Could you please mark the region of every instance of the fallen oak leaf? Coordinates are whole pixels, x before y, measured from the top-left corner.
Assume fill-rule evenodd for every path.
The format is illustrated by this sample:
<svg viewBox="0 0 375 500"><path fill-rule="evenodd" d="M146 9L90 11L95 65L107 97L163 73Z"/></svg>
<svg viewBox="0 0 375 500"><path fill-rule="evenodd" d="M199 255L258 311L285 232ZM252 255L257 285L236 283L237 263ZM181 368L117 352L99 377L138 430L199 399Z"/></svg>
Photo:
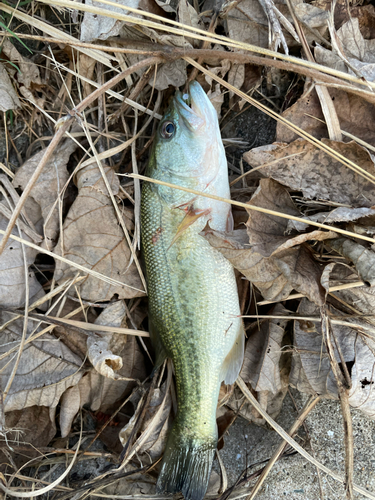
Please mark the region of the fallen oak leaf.
<svg viewBox="0 0 375 500"><path fill-rule="evenodd" d="M375 376L374 372L375 362L375 341L372 336L364 335L358 332L356 328L343 325L332 324L333 337L340 348L341 353L348 368L351 379L352 386L349 391L349 404L363 412L371 418L375 418L375 392L373 388ZM320 323L302 320L295 320L294 335L295 352L292 359L299 358L298 363L292 363L291 380L302 390L304 385L298 385L299 380L295 368L303 372L304 379L308 381L314 393L333 399L338 399L337 383L332 371L327 351L323 340ZM302 299L297 312L304 316L319 316L319 309L306 299ZM331 306L330 313L340 316L341 312ZM335 355L339 364L341 359L336 346L334 346ZM345 317L346 322L352 321L350 317ZM359 319L355 318L355 323L361 323Z"/></svg>
<svg viewBox="0 0 375 500"><path fill-rule="evenodd" d="M91 302L110 300L116 294L121 298L130 298L145 295L141 290L142 284L135 263L131 261L131 252L116 218L115 212L98 166L90 165L78 171L77 176L78 195L70 209L64 223L62 234L54 252L97 272L125 283L125 287L115 286L91 276L78 288L82 298ZM71 277L76 270L60 260L56 263L55 276L56 281L60 283ZM114 195L119 191L119 181L113 170L109 166L104 168Z"/></svg>
<svg viewBox="0 0 375 500"><path fill-rule="evenodd" d="M346 167L339 161L332 158L309 142L302 139L298 139L290 144L278 143L253 149L242 156L246 161L254 167L270 163L278 158L278 162L264 167L262 173L267 176L294 190L301 191L306 199L321 199L357 207L366 207L371 208L375 203L375 196L374 183L356 172ZM375 177L375 170L374 163L368 151L353 141L346 143L322 139L322 142L354 162L371 175ZM295 156L288 156L296 153L300 153Z"/></svg>
<svg viewBox="0 0 375 500"><path fill-rule="evenodd" d="M25 265L28 269L34 262L38 251L25 245L23 251L21 242L12 240L8 240L4 250L0 256L0 302L2 307L15 308L23 306L25 302L26 293L30 294L28 299L32 302L45 295L43 289L32 270L28 270L28 290L26 290ZM6 230L8 223L8 219L0 213L0 230ZM23 234L23 238L28 241L32 240L27 234ZM11 234L16 234L18 229L14 228ZM24 254L26 259L26 263L24 263ZM1 242L2 236L0 237Z"/></svg>
<svg viewBox="0 0 375 500"><path fill-rule="evenodd" d="M67 166L70 156L77 149L77 144L73 141L68 139L56 149L55 153L45 166L35 185L29 194L40 207L44 221L44 239L43 246L51 251L54 247L59 233L59 227L60 221L58 200L60 199L62 191L69 177ZM18 169L13 182L14 187L24 190L32 174L44 155L45 148L29 159Z"/></svg>
<svg viewBox="0 0 375 500"><path fill-rule="evenodd" d="M358 243L355 242L347 238L339 238L334 241L326 243L328 246L349 260L353 263L360 277L367 285L372 287L375 286L375 253L371 250Z"/></svg>
<svg viewBox="0 0 375 500"><path fill-rule="evenodd" d="M37 341L26 344L21 355L20 362L12 384L4 403L5 412L21 409L32 406L45 406L53 408L57 406L61 396L66 389L77 384L83 375L81 359L66 347L60 340L49 334L45 334ZM2 377L5 381L12 371L13 365L12 360L8 356L9 346L20 341L23 327L23 319L18 319L9 324L2 333L2 343L0 347L0 368ZM13 315L5 311L0 311L0 318L2 325L11 319ZM33 330L29 322L27 332L29 336Z"/></svg>

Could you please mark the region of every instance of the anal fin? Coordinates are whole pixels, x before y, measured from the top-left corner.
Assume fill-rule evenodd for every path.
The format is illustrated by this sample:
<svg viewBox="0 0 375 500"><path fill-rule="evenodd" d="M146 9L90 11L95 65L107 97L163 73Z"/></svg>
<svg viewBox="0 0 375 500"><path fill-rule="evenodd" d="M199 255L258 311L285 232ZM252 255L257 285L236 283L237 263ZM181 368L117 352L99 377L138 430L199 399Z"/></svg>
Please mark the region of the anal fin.
<svg viewBox="0 0 375 500"><path fill-rule="evenodd" d="M233 384L236 380L240 372L243 363L244 353L245 337L243 325L242 321L241 321L236 338L232 347L225 359L221 371L221 379L224 383L228 385Z"/></svg>

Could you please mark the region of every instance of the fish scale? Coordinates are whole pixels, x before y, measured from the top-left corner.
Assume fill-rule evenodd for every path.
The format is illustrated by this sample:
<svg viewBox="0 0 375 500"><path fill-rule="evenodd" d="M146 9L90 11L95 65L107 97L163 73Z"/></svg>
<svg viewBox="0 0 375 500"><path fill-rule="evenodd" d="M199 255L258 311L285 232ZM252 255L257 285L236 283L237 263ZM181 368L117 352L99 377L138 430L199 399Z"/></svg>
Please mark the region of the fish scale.
<svg viewBox="0 0 375 500"><path fill-rule="evenodd" d="M201 500L206 491L217 441L216 410L221 381L233 383L242 364L244 338L234 271L230 263L202 237L201 232L209 222L225 227L231 208L199 197L146 182L143 187L141 209L142 249L148 283L150 331L157 355L157 365L166 357L172 358L175 370L178 407L176 418L168 438L156 491L170 493L182 491L187 500ZM229 190L225 156L219 134L214 135L220 143L209 144L203 134L202 126L218 132L217 117L208 98L196 81L189 86L193 108L186 107L177 93L161 123L146 173L150 176L189 187L211 186L205 179L213 170L225 175L222 181L213 176L212 185L217 193L219 189ZM224 155L213 165L202 165L200 175L199 162L203 155L206 160L211 153L207 146ZM175 137L164 141L162 132L166 124L173 124Z"/></svg>

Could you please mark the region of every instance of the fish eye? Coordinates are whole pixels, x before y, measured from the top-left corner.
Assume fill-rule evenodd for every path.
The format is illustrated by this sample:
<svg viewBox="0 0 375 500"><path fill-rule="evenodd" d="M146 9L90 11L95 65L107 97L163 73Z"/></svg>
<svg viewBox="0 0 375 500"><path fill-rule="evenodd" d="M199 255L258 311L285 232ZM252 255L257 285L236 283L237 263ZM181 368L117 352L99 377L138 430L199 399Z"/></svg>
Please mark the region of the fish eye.
<svg viewBox="0 0 375 500"><path fill-rule="evenodd" d="M174 135L175 131L175 125L174 123L170 121L165 121L167 122L164 122L161 128L161 136L164 138L168 139L172 137Z"/></svg>

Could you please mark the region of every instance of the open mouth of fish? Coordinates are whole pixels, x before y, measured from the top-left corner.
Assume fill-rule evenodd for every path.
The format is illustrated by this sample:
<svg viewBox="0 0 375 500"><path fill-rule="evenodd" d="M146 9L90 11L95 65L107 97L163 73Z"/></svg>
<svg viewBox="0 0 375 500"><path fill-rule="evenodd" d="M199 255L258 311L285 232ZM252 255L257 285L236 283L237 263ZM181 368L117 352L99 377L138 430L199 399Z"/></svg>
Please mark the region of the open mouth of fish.
<svg viewBox="0 0 375 500"><path fill-rule="evenodd" d="M176 107L180 115L189 129L196 132L205 132L205 130L210 123L210 120L217 120L217 117L212 115L211 104L206 94L197 82L194 81L189 83L189 89L188 93L183 94L180 92L176 92L174 99Z"/></svg>

